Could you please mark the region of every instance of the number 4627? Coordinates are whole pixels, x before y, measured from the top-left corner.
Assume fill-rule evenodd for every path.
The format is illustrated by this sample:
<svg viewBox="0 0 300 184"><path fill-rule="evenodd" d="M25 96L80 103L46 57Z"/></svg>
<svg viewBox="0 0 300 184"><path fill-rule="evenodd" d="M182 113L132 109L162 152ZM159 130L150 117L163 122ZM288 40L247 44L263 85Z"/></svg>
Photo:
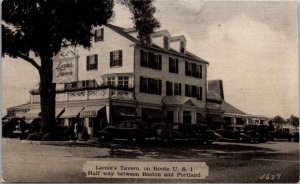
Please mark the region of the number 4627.
<svg viewBox="0 0 300 184"><path fill-rule="evenodd" d="M281 174L280 173L276 174L272 174L266 173L259 177L260 180L279 180L281 176Z"/></svg>

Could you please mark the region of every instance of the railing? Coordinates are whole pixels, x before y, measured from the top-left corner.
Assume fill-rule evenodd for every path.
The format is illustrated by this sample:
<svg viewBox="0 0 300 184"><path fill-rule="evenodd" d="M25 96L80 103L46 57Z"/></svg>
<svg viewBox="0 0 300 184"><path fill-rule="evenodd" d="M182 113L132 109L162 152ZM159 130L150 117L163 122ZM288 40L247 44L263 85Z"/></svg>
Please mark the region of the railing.
<svg viewBox="0 0 300 184"><path fill-rule="evenodd" d="M106 88L104 89L89 89L72 91L68 91L62 92L60 91L56 93L56 101L68 101L87 100L106 99L110 98L128 100L132 100L134 99L133 94L133 90L115 89L110 88ZM31 96L31 103L36 103L40 102L40 96L41 95L32 93Z"/></svg>

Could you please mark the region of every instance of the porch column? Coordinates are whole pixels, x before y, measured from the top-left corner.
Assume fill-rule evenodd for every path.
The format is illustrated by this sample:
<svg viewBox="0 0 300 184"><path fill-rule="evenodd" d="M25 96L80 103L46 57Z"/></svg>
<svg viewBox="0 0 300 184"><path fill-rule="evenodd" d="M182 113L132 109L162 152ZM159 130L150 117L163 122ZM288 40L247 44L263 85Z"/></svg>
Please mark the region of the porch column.
<svg viewBox="0 0 300 184"><path fill-rule="evenodd" d="M110 120L111 113L110 104L106 104L106 112L108 125L111 125L111 118Z"/></svg>

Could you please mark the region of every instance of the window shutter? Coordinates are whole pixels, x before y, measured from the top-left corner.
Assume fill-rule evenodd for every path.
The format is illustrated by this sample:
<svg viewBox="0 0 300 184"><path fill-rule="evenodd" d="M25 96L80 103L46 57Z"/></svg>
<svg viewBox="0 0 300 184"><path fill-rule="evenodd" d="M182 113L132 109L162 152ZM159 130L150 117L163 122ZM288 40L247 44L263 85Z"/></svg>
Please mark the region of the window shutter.
<svg viewBox="0 0 300 184"><path fill-rule="evenodd" d="M89 70L89 64L90 66L89 60L89 56L85 57L87 58L86 66L86 70Z"/></svg>
<svg viewBox="0 0 300 184"><path fill-rule="evenodd" d="M189 97L187 96L189 96L188 93L188 86L189 85L185 84L185 96Z"/></svg>
<svg viewBox="0 0 300 184"><path fill-rule="evenodd" d="M173 58L169 57L169 72L172 72L172 59Z"/></svg>
<svg viewBox="0 0 300 184"><path fill-rule="evenodd" d="M188 63L189 62L185 61L185 75L188 76Z"/></svg>
<svg viewBox="0 0 300 184"><path fill-rule="evenodd" d="M101 40L104 41L104 28L101 28Z"/></svg>
<svg viewBox="0 0 300 184"><path fill-rule="evenodd" d="M122 66L122 58L123 58L122 54L122 50L119 50L119 66Z"/></svg>
<svg viewBox="0 0 300 184"><path fill-rule="evenodd" d="M144 51L142 50L140 50L140 66L145 66L144 55Z"/></svg>
<svg viewBox="0 0 300 184"><path fill-rule="evenodd" d="M178 73L178 59L176 59L176 71L174 72Z"/></svg>
<svg viewBox="0 0 300 184"><path fill-rule="evenodd" d="M162 57L163 56L159 55L159 70L162 70Z"/></svg>
<svg viewBox="0 0 300 184"><path fill-rule="evenodd" d="M196 64L194 63L192 63L192 76L194 76L195 78L196 74Z"/></svg>
<svg viewBox="0 0 300 184"><path fill-rule="evenodd" d="M200 65L200 77L202 80L202 65Z"/></svg>
<svg viewBox="0 0 300 184"><path fill-rule="evenodd" d="M159 87L158 85L159 89L159 93L157 94L161 95L162 89L162 81L160 80L158 80L158 83Z"/></svg>
<svg viewBox="0 0 300 184"><path fill-rule="evenodd" d="M113 67L113 52L111 50L110 55L110 67Z"/></svg>
<svg viewBox="0 0 300 184"><path fill-rule="evenodd" d="M140 78L140 92L144 92L143 88L144 86L143 85L143 81L144 79L141 75Z"/></svg>
<svg viewBox="0 0 300 184"><path fill-rule="evenodd" d="M200 90L199 88L200 92L199 97L202 102L202 94L203 96L202 92L203 94L202 87L200 87Z"/></svg>
<svg viewBox="0 0 300 184"><path fill-rule="evenodd" d="M181 97L181 83L179 83L179 94Z"/></svg>
<svg viewBox="0 0 300 184"><path fill-rule="evenodd" d="M96 69L97 71L98 67L98 54L95 54L95 58L94 56L95 60L95 65L94 69Z"/></svg>

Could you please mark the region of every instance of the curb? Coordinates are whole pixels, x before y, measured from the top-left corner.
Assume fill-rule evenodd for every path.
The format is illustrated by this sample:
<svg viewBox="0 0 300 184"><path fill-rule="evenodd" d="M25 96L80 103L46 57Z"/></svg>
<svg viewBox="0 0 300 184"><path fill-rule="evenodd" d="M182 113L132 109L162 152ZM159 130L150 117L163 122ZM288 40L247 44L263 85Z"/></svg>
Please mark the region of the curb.
<svg viewBox="0 0 300 184"><path fill-rule="evenodd" d="M45 145L58 145L62 146L79 145L88 145L92 146L96 143L92 142L80 141L36 141L26 140L22 140L21 143L28 144Z"/></svg>

